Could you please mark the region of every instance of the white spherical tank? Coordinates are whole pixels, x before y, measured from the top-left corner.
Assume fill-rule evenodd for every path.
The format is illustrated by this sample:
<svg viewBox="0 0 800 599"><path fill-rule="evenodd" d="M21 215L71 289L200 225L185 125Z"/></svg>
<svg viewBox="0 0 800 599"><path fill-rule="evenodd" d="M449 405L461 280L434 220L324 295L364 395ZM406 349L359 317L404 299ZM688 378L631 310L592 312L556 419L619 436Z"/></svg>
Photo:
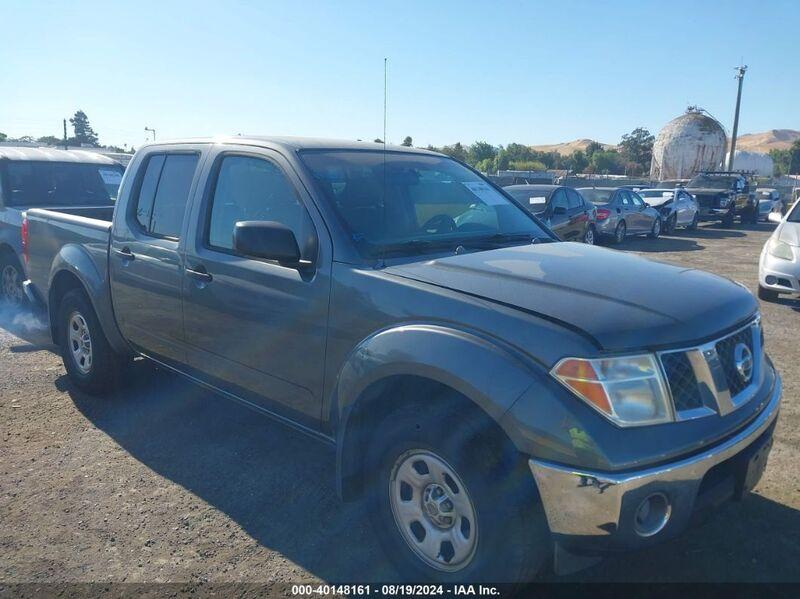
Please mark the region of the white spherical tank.
<svg viewBox="0 0 800 599"><path fill-rule="evenodd" d="M653 180L687 179L704 170L717 170L725 154L727 138L722 125L715 119L697 109L689 108L686 113L672 120L662 129L654 143L650 175Z"/></svg>
<svg viewBox="0 0 800 599"><path fill-rule="evenodd" d="M734 156L733 169L738 170L752 172L758 176L771 177L774 171L774 160L767 154L737 150ZM725 155L724 162L720 165L723 169L727 168L730 152Z"/></svg>

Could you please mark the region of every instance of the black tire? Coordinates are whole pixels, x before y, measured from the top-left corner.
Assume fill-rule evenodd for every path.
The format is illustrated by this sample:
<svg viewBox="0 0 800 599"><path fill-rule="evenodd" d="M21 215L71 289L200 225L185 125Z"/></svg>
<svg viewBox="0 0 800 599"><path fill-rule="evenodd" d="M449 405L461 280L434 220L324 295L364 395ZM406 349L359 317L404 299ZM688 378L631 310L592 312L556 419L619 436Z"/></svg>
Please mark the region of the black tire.
<svg viewBox="0 0 800 599"><path fill-rule="evenodd" d="M663 224L663 228L662 233L666 235L670 235L670 234L674 233L677 228L677 216L674 214L668 218Z"/></svg>
<svg viewBox="0 0 800 599"><path fill-rule="evenodd" d="M627 228L626 224L624 220L620 221L615 229L613 240L614 243L617 244L623 243L627 234Z"/></svg>
<svg viewBox="0 0 800 599"><path fill-rule="evenodd" d="M769 289L763 287L759 285L758 291L758 295L759 299L766 301L771 302L777 301L779 297L779 292Z"/></svg>
<svg viewBox="0 0 800 599"><path fill-rule="evenodd" d="M101 327L94 310L84 292L78 288L65 293L58 307L58 333L62 359L71 381L81 390L91 394L102 394L114 388L118 383L122 369L128 361L112 349ZM72 350L78 351L80 345L76 339L71 338L70 329L77 333L79 332L76 316L85 322L88 337L89 359L84 356L82 361Z"/></svg>
<svg viewBox="0 0 800 599"><path fill-rule="evenodd" d="M25 278L23 268L15 256L10 253L5 253L0 258L0 303L10 305L13 307L22 307L26 306L28 302L23 290L22 284Z"/></svg>
<svg viewBox="0 0 800 599"><path fill-rule="evenodd" d="M654 222L650 232L648 233L648 237L652 239L656 239L660 236L662 229L661 218L656 218Z"/></svg>
<svg viewBox="0 0 800 599"><path fill-rule="evenodd" d="M750 211L750 218L749 220L750 224L758 224L759 222L759 214L758 207L757 205L753 207L752 207Z"/></svg>
<svg viewBox="0 0 800 599"><path fill-rule="evenodd" d="M372 441L365 460L370 518L383 549L407 581L446 583L465 582L502 582L519 583L532 580L552 552L552 542L534 482L525 461L507 439L500 437L486 416L477 417L461 403L431 398L431 402L445 409L436 410L429 405L410 404L390 413L372 433ZM448 499L453 498L452 507L458 497L474 508L474 523L460 513L447 530L437 527L420 505L419 514L408 517L408 526L401 523L402 515L395 516L393 505L402 500L401 485L412 488L400 478L393 479L399 464L409 464L416 469L418 458L426 460L431 456L443 460L463 486L446 476ZM474 541L474 547L456 571L446 571L429 564L419 553L428 534L461 534ZM431 543L439 561L453 560L454 556L448 556L447 540ZM415 511L417 503L413 493L423 499L435 482L428 483L425 478L419 484L425 491L411 489L410 503ZM421 476L436 480L426 467ZM411 534L417 538L416 549L412 548ZM389 499L394 489L400 499Z"/></svg>
<svg viewBox="0 0 800 599"><path fill-rule="evenodd" d="M735 213L732 209L722 218L721 222L722 226L726 228L732 228L735 223Z"/></svg>
<svg viewBox="0 0 800 599"><path fill-rule="evenodd" d="M698 213L695 213L695 214L692 221L687 227L687 229L691 231L695 231L697 229L699 220Z"/></svg>
<svg viewBox="0 0 800 599"><path fill-rule="evenodd" d="M583 242L589 245L596 245L598 241L597 237L597 233L593 225L589 225L586 230L584 235Z"/></svg>

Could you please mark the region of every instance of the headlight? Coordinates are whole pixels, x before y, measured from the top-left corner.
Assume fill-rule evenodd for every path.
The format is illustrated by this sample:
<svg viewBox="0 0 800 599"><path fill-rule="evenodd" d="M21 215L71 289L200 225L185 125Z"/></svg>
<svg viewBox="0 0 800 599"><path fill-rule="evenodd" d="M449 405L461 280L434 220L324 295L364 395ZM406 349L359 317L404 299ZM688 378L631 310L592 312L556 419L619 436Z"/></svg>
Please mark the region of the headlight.
<svg viewBox="0 0 800 599"><path fill-rule="evenodd" d="M769 243L769 254L774 257L790 261L794 258L791 246L777 239L772 239Z"/></svg>
<svg viewBox="0 0 800 599"><path fill-rule="evenodd" d="M613 358L593 359L565 358L554 367L551 373L555 378L588 404L619 426L637 426L669 422L674 420L666 384L654 355L645 354L641 355Z"/></svg>
<svg viewBox="0 0 800 599"><path fill-rule="evenodd" d="M721 198L720 199L719 201L720 207L726 207L730 204L731 198L726 196Z"/></svg>

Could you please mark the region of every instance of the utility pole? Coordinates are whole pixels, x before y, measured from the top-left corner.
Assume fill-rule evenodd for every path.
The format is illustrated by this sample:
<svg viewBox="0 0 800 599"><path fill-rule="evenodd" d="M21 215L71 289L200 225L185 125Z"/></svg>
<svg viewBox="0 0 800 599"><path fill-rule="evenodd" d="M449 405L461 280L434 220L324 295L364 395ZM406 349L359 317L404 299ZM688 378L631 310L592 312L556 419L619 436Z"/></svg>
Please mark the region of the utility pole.
<svg viewBox="0 0 800 599"><path fill-rule="evenodd" d="M737 73L735 77L738 81L738 89L732 134L731 145L728 160L728 171L733 171L734 158L737 140L739 118L743 79L748 65L742 65L736 68Z"/></svg>
<svg viewBox="0 0 800 599"><path fill-rule="evenodd" d="M66 150L68 149L67 136L67 120L63 118L63 135L64 149Z"/></svg>
<svg viewBox="0 0 800 599"><path fill-rule="evenodd" d="M387 142L387 115L388 93L388 58L384 58L384 95L383 134L384 150Z"/></svg>
<svg viewBox="0 0 800 599"><path fill-rule="evenodd" d="M157 140L156 139L156 130L153 128L146 127L143 129L147 132L151 132L153 136L153 141Z"/></svg>

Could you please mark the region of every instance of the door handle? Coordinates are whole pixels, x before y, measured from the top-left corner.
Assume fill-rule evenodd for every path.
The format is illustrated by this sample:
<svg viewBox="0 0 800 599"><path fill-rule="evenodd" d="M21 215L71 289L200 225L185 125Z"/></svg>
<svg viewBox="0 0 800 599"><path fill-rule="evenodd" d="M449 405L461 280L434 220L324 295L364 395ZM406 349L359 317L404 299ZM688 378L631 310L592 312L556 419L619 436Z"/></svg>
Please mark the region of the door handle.
<svg viewBox="0 0 800 599"><path fill-rule="evenodd" d="M128 247L125 247L121 249L114 249L113 252L115 255L123 260L127 260L130 261L135 259L135 255L132 253Z"/></svg>
<svg viewBox="0 0 800 599"><path fill-rule="evenodd" d="M201 282L208 283L212 281L213 279L212 275L206 271L204 267L200 266L195 269L187 268L185 270L186 274L196 280Z"/></svg>

